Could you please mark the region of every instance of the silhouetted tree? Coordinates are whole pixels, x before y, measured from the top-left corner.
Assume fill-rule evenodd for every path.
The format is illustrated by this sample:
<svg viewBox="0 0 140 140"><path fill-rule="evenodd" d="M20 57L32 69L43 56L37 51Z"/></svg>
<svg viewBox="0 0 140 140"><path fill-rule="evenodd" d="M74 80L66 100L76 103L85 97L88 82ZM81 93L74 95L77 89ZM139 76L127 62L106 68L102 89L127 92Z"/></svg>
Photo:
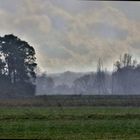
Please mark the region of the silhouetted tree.
<svg viewBox="0 0 140 140"><path fill-rule="evenodd" d="M35 51L33 47L31 46L26 42L21 40L17 37L11 34L7 35L3 36L5 37L0 37L0 57L1 55L0 64L0 74L2 75L3 79L4 80L0 79L4 82L5 85L10 86L12 90L11 91L7 89L6 92L15 92L12 94L21 95L27 95L28 97L28 94L33 95L35 92L35 85L32 83L34 82L36 77L35 70L37 64L35 62L36 58L35 57Z"/></svg>
<svg viewBox="0 0 140 140"><path fill-rule="evenodd" d="M112 84L116 84L112 87L114 87L113 92L117 93L117 94L121 93L122 94L129 94L134 93L132 94L137 94L140 89L139 84L140 86L140 79L139 81L140 77L139 79L140 75L140 72L139 65L137 65L137 61L132 59L132 56L129 54L124 54L123 58L119 58L121 59L115 63L115 71L113 72L112 77L114 79Z"/></svg>

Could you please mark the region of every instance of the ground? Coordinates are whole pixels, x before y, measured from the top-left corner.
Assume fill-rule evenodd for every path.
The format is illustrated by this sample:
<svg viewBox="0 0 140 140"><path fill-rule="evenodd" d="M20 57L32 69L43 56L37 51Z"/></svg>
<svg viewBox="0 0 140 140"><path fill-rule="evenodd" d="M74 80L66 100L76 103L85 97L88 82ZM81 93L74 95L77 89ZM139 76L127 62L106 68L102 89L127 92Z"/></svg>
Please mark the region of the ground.
<svg viewBox="0 0 140 140"><path fill-rule="evenodd" d="M14 138L18 139L21 138L36 139L59 140L117 140L140 140L140 108L128 107L10 107L0 107L0 138Z"/></svg>

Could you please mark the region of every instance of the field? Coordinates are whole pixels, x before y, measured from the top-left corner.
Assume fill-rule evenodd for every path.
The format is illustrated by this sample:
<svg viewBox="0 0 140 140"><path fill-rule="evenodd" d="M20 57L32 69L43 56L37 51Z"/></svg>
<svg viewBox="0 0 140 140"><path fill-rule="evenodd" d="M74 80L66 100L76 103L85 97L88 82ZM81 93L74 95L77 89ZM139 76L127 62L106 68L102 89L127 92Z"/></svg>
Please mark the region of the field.
<svg viewBox="0 0 140 140"><path fill-rule="evenodd" d="M10 138L17 139L23 138L22 139L36 139L59 140L140 140L140 108L136 107L0 107L0 138L6 139Z"/></svg>
<svg viewBox="0 0 140 140"><path fill-rule="evenodd" d="M140 107L140 95L48 95L46 96L40 96L24 98L17 98L5 99L0 98L0 106L4 107L16 107L18 106L23 107L27 106L27 107L31 106L29 107L57 107L55 106L63 107L88 106L98 106L96 107L102 106L107 107L112 106L129 107L133 106L134 107Z"/></svg>

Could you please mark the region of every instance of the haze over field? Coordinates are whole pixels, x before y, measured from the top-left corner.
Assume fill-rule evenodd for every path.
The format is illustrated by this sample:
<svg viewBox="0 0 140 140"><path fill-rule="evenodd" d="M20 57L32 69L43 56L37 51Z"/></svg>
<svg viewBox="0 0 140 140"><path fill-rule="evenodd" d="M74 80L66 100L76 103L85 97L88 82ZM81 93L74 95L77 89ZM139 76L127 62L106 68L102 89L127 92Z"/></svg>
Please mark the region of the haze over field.
<svg viewBox="0 0 140 140"><path fill-rule="evenodd" d="M125 53L130 53L139 60L140 50L140 6L140 2L105 2L89 1L67 0L0 0L0 19L1 17L0 27L1 35L12 33L27 41L35 47L36 51L38 64L42 71L46 71L49 73L61 72L69 70L72 71L80 71L82 72L96 70L97 59L98 60L100 56L103 60L104 66L111 70L113 62L118 59L121 54Z"/></svg>
<svg viewBox="0 0 140 140"><path fill-rule="evenodd" d="M36 139L59 140L89 140L94 139L107 140L112 139L121 140L128 139L136 140L140 139L140 2L113 1L83 0L0 0L0 139Z"/></svg>

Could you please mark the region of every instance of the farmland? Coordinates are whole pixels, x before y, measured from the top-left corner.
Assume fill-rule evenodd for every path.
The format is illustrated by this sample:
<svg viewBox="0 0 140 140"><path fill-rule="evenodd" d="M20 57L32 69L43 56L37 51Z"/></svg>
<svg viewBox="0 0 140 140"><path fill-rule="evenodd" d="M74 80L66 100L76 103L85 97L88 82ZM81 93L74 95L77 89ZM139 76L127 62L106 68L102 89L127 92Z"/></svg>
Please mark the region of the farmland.
<svg viewBox="0 0 140 140"><path fill-rule="evenodd" d="M59 106L60 107L85 106L93 106L102 107L100 106L108 107L112 106L129 107L133 106L134 107L139 107L140 105L140 95L46 95L42 96L38 96L25 98L0 98L0 106L5 107L26 107L24 106L31 107L55 107Z"/></svg>
<svg viewBox="0 0 140 140"><path fill-rule="evenodd" d="M68 96L62 95L64 96L41 96L28 98L6 99L0 99L0 139L14 138L19 139L19 138L30 139L36 139L59 140L94 140L115 140L135 140L140 138L140 96L136 95L113 95L115 96L109 95L91 96L87 95L83 96L79 95L74 95Z"/></svg>
<svg viewBox="0 0 140 140"><path fill-rule="evenodd" d="M0 138L15 138L17 139L22 138L38 139L59 140L95 140L115 140L113 139L120 140L138 140L140 137L140 108L136 107L86 107L83 106L79 107L0 107Z"/></svg>

